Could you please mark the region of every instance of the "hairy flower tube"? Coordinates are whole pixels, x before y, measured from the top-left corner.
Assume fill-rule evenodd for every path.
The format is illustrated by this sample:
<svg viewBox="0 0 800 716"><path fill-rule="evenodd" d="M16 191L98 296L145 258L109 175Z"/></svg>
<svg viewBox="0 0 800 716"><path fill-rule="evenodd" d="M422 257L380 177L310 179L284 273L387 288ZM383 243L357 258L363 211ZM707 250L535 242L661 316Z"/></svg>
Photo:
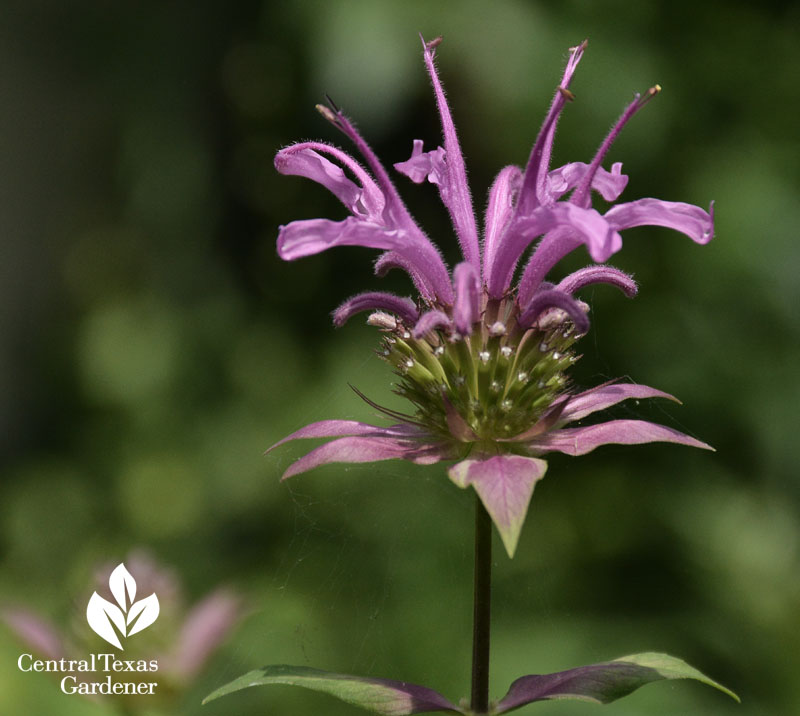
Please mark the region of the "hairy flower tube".
<svg viewBox="0 0 800 716"><path fill-rule="evenodd" d="M524 169L509 165L499 172L490 190L481 232L478 228L458 138L434 61L439 39L423 44L424 61L432 83L443 131L443 146L425 152L422 140L414 140L411 157L393 168L416 183L434 183L450 216L464 259L449 271L439 251L408 211L387 171L347 117L337 107L318 106L319 112L353 142L367 167L336 147L322 142L300 142L278 151L274 164L280 173L307 177L329 189L351 213L343 220L315 219L296 221L280 228L277 245L279 257L291 261L338 246L363 246L381 251L374 268L379 277L394 268L407 272L419 295L413 299L382 292L366 292L348 299L332 313L337 327L359 312L369 312L368 323L382 333L379 353L399 376L394 391L408 399L413 408L406 414L369 403L395 422L384 427L348 420L326 420L305 426L276 444L302 438L334 438L296 460L285 473L284 479L326 463L360 463L398 458L424 464L453 460L448 476L459 487L473 486L498 529L508 554L513 556L536 482L544 476L550 451L580 456L604 444L636 444L659 441L708 448L706 444L674 429L642 420L620 419L575 426L578 421L627 399L675 398L649 386L613 381L580 392L570 382L569 369L578 358L575 344L589 329L588 306L577 297L585 286L608 283L632 298L638 290L632 277L605 263L622 245L621 230L649 224L674 229L703 245L713 237L713 215L698 206L649 198L614 204L629 181L617 162L607 171L601 165L623 126L661 89L657 86L632 99L589 163L575 162L551 170L550 160L558 117L573 95L569 88L587 43L574 47ZM594 263L556 280L547 278L561 258L584 246ZM602 213L591 206L593 191L613 206Z"/></svg>

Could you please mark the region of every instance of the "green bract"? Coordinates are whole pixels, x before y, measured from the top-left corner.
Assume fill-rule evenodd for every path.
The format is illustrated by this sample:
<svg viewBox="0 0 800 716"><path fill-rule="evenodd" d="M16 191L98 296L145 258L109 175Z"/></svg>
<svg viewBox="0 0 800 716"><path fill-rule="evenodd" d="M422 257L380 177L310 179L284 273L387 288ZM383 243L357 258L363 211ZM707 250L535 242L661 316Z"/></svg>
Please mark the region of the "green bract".
<svg viewBox="0 0 800 716"><path fill-rule="evenodd" d="M516 321L518 314L513 301L490 302L490 309L498 320L480 322L472 335L451 340L442 331L430 330L417 339L401 322L393 328L384 328L383 344L379 354L392 365L400 380L394 391L408 400L416 407L415 420L442 439L474 445L480 453L488 455L514 451L514 441L507 441L531 428L564 390L568 381L565 371L578 359L572 349L577 337L573 324L561 310L553 309L539 323L540 327L521 329ZM376 318L373 313L372 325L392 325L389 315Z"/></svg>

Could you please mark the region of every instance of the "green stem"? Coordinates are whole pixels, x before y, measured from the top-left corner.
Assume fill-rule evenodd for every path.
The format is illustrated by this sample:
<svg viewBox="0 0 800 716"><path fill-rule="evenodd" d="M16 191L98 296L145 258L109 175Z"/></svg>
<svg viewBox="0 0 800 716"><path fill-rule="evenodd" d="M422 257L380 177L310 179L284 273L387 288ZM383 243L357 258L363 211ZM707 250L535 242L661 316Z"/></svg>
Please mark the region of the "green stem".
<svg viewBox="0 0 800 716"><path fill-rule="evenodd" d="M492 526L491 519L476 493L474 592L472 686L471 695L471 711L476 714L488 714L489 686L491 574L492 559L491 552Z"/></svg>

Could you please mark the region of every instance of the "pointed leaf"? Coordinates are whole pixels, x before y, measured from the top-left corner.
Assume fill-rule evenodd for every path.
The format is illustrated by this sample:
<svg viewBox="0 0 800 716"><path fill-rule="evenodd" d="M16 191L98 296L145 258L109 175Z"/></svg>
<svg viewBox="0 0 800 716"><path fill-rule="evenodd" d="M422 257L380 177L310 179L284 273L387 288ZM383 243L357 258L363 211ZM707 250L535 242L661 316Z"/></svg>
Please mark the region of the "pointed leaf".
<svg viewBox="0 0 800 716"><path fill-rule="evenodd" d="M160 607L158 599L155 592L148 597L139 601L132 605L128 613L127 622L131 627L128 632L128 636L138 633L156 621L160 611Z"/></svg>
<svg viewBox="0 0 800 716"><path fill-rule="evenodd" d="M86 615L89 626L103 639L117 648L122 649L119 638L112 625L115 625L121 634L126 635L124 614L118 607L94 592L88 603Z"/></svg>
<svg viewBox="0 0 800 716"><path fill-rule="evenodd" d="M399 681L352 676L327 672L307 667L280 665L271 665L249 672L213 692L202 703L207 703L220 697L251 686L280 684L297 686L329 694L343 701L384 716L403 716L420 713L440 711L463 713L439 693L426 687Z"/></svg>
<svg viewBox="0 0 800 716"><path fill-rule="evenodd" d="M709 678L680 659L661 653L643 653L624 657L608 662L585 666L551 674L524 676L513 682L506 696L497 704L493 713L500 715L535 701L558 699L569 699L604 704L612 702L629 694L648 683L660 680L693 679L718 689L738 701L739 697L733 692Z"/></svg>
<svg viewBox="0 0 800 716"><path fill-rule="evenodd" d="M127 611L129 605L133 603L136 593L136 581L121 562L112 572L109 578L109 586L112 594L120 607L123 611Z"/></svg>

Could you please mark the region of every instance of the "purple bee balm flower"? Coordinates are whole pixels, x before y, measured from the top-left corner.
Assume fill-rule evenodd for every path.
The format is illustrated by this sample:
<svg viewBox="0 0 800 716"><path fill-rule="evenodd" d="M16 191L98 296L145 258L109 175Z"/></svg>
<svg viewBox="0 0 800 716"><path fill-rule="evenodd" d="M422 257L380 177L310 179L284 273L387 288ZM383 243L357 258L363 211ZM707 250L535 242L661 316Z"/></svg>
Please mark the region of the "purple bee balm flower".
<svg viewBox="0 0 800 716"><path fill-rule="evenodd" d="M575 427L575 422L627 399L675 397L643 385L612 382L580 392L569 386L568 369L578 359L573 345L589 329L588 306L575 296L585 285L606 283L633 297L638 288L626 273L604 263L622 247L621 230L647 224L672 228L705 245L713 236L713 214L696 206L647 198L616 204L603 213L592 207L592 190L613 204L628 183L617 162L608 171L600 166L623 126L661 89L657 86L633 98L588 164L577 162L550 170L550 159L557 121L565 105L574 98L569 86L587 43L571 48L566 68L524 170L512 165L501 170L491 188L480 237L456 131L434 61L438 39L423 45L424 59L433 87L443 129L444 145L424 152L422 140L414 140L411 158L393 166L413 181L434 183L449 214L464 258L450 273L436 247L411 217L383 165L339 108L318 107L321 114L353 142L368 168L338 149L325 143L303 142L282 149L274 161L280 173L304 176L330 189L351 213L342 221L315 219L292 222L279 230L278 254L289 261L342 245L357 245L382 250L375 267L378 276L396 267L408 273L419 294L416 301L381 292L362 293L345 301L333 314L338 327L358 312L371 311L368 323L383 332L381 354L400 378L394 389L413 404L413 414L404 414L369 403L397 422L385 428L348 420L327 420L306 426L276 444L302 438L335 438L298 459L285 473L286 478L330 462L360 463L398 458L424 464L455 459L448 475L457 486L474 487L499 531L509 555L513 556L535 484L544 476L548 463L541 457L552 451L581 456L602 445L670 442L710 449L705 443L667 427L640 420L625 419ZM552 283L545 278L563 257L584 245L594 263ZM520 268L523 253L533 244L530 260Z"/></svg>

